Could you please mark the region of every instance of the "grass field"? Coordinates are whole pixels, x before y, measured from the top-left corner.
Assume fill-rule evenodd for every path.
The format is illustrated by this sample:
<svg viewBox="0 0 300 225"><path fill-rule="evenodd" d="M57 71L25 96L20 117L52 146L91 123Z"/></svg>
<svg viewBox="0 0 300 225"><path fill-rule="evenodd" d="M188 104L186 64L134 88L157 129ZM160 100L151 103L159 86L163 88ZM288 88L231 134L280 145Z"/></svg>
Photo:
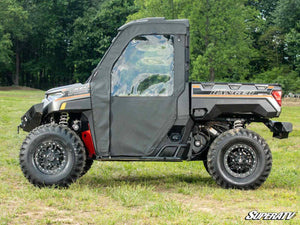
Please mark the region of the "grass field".
<svg viewBox="0 0 300 225"><path fill-rule="evenodd" d="M300 103L285 102L282 115L279 120L293 122L294 130L290 135L289 139L280 140L271 138L271 134L264 125L256 124L251 125L251 128L263 136L269 144L273 154L273 166L271 174L262 187L254 191L225 190L216 185L204 169L202 162L165 163L151 162L95 162L91 170L68 189L36 188L25 179L19 167L18 155L20 146L27 133L22 132L18 135L16 129L24 112L33 104L39 103L43 97L43 92L35 91L0 91L0 224L256 224L260 222L266 224L300 224L299 201L300 170L299 166L300 154ZM244 221L245 216L252 210L264 212L297 211L297 215L291 221Z"/></svg>

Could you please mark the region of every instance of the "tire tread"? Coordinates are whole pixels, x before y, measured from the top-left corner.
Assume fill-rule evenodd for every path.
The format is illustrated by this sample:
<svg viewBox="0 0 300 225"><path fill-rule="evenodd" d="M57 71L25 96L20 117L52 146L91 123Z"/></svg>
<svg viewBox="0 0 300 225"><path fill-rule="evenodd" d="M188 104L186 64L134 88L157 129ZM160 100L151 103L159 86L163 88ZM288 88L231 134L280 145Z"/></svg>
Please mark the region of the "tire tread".
<svg viewBox="0 0 300 225"><path fill-rule="evenodd" d="M76 133L67 127L62 126L57 124L46 124L38 127L31 131L27 136L23 142L20 150L19 159L21 169L24 175L29 181L31 183L36 186L42 187L49 186L64 187L68 187L72 183L76 181L80 176L85 166L86 157L85 150L84 146L81 140ZM26 158L31 141L36 137L42 134L50 133L48 132L54 132L62 136L72 142L74 152L75 156L75 159L73 167L68 175L54 184L46 184L40 180L31 175L27 165Z"/></svg>
<svg viewBox="0 0 300 225"><path fill-rule="evenodd" d="M223 133L214 140L208 152L207 159L207 165L209 172L214 180L218 183L217 184L224 188L230 188L248 190L252 189L256 189L262 185L266 180L270 173L272 165L272 155L269 147L265 140L260 136L254 132L248 129L238 128L239 129L234 129L227 131ZM225 180L218 174L217 170L214 166L214 161L216 161L217 154L218 148L222 142L229 138L236 137L236 136L243 137L248 137L255 141L262 146L265 156L266 156L265 167L260 177L253 182L247 185L242 186L230 183Z"/></svg>

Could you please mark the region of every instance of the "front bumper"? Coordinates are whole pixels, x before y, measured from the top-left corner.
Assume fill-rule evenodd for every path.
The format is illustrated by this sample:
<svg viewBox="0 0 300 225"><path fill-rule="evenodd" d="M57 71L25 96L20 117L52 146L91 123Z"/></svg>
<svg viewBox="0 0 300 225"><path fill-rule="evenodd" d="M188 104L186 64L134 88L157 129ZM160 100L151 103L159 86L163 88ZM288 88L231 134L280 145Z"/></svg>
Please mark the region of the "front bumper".
<svg viewBox="0 0 300 225"><path fill-rule="evenodd" d="M21 118L21 124L18 126L20 127L25 131L29 132L40 125L43 113L43 103L41 103L39 104L33 105Z"/></svg>
<svg viewBox="0 0 300 225"><path fill-rule="evenodd" d="M273 137L280 139L288 138L289 133L292 132L293 128L293 127L292 123L286 122L280 122L269 120L265 122L265 125L269 128L272 133L273 131Z"/></svg>

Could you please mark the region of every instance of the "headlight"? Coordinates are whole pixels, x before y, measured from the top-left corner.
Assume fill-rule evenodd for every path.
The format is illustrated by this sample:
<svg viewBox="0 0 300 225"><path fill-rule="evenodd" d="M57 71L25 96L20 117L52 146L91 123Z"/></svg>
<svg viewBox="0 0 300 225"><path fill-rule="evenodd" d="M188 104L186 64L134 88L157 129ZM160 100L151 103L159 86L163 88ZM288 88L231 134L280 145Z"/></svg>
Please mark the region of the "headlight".
<svg viewBox="0 0 300 225"><path fill-rule="evenodd" d="M58 98L62 97L64 94L63 92L55 92L57 93L49 94L45 95L45 98L42 100L43 106L44 107L50 103L51 102Z"/></svg>
<svg viewBox="0 0 300 225"><path fill-rule="evenodd" d="M58 92L56 93L55 93L47 95L47 97L46 97L49 102L53 101L54 100L63 96L63 93L62 92Z"/></svg>

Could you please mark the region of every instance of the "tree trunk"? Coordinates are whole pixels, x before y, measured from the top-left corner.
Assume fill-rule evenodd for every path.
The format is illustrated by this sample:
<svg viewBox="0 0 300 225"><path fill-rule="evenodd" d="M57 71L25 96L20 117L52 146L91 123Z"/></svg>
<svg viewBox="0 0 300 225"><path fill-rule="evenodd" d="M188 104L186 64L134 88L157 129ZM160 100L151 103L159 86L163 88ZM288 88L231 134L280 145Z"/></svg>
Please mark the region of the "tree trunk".
<svg viewBox="0 0 300 225"><path fill-rule="evenodd" d="M205 47L206 49L204 50L207 50L207 48L209 44L209 29L210 21L208 15L206 16L205 29L205 38L204 36L205 43Z"/></svg>
<svg viewBox="0 0 300 225"><path fill-rule="evenodd" d="M172 19L175 19L175 13L174 8L174 4L173 0L170 0L171 7L172 13Z"/></svg>
<svg viewBox="0 0 300 225"><path fill-rule="evenodd" d="M19 48L19 44L17 40L16 42L16 63L15 67L16 65L15 72L15 77L13 83L14 81L14 85L19 86L19 81L20 65L20 57Z"/></svg>
<svg viewBox="0 0 300 225"><path fill-rule="evenodd" d="M205 48L206 48L205 50L207 51L209 43L210 43L209 36L210 19L208 14L206 14L205 30L205 34L206 33L204 38L205 42ZM208 62L209 64L209 79L210 81L214 81L215 77L215 71L211 64L212 64L212 60L213 61L211 57L209 56ZM210 4L209 0L206 0L206 4L208 8L207 9L209 12L210 8Z"/></svg>
<svg viewBox="0 0 300 225"><path fill-rule="evenodd" d="M210 72L209 70L210 74L210 80L212 83L215 79L215 72L214 67L210 67Z"/></svg>

